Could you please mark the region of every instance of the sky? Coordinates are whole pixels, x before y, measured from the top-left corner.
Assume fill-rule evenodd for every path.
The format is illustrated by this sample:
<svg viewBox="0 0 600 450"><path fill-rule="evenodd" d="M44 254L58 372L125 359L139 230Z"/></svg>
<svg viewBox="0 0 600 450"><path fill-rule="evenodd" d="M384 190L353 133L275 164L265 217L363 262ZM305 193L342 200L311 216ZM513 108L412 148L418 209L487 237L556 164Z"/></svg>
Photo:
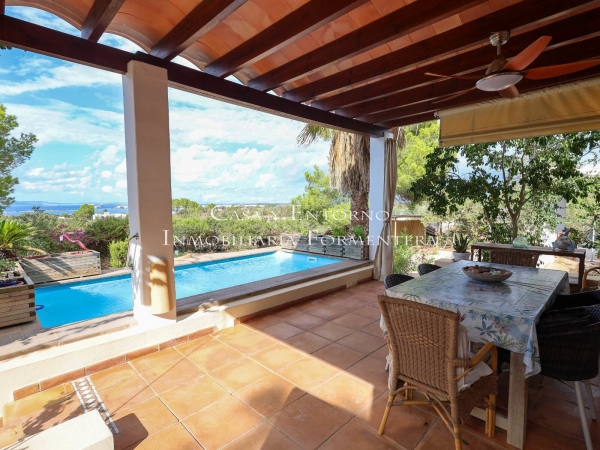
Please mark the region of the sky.
<svg viewBox="0 0 600 450"><path fill-rule="evenodd" d="M9 114L16 115L20 126L14 133L34 133L39 141L30 159L12 173L20 179L14 194L16 201L30 201L72 203L127 203L127 194L122 87L120 75L16 49L0 52L0 103L5 105ZM188 198L203 203L288 203L290 199L302 193L305 185L304 173L315 165L327 169L328 144L321 142L306 148L298 148L295 140L303 125L299 122L236 106L169 88L172 180L172 198ZM6 7L6 14L77 36L79 31L61 19L47 12L27 7ZM130 52L141 50L138 46L124 38L106 33L99 42ZM174 61L192 67L190 63L179 57Z"/></svg>

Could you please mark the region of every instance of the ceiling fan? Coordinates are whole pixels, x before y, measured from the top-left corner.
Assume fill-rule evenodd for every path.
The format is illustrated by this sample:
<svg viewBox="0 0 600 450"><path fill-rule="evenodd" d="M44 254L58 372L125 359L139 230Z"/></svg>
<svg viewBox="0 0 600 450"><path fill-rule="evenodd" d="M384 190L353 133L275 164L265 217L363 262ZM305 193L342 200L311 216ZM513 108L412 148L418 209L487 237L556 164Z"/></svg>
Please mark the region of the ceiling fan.
<svg viewBox="0 0 600 450"><path fill-rule="evenodd" d="M600 64L600 59L588 60L565 64L530 69L526 69L544 50L552 38L548 36L542 36L509 61L501 54L501 48L510 38L510 31L494 32L490 37L490 43L497 48L497 55L489 66L484 76L464 75L443 75L426 72L425 75L438 77L471 80L476 80L476 85L469 89L432 103L443 102L460 96L476 89L491 92L498 92L502 97L509 98L519 97L519 93L516 84L524 78L534 80L539 80L561 76L583 70Z"/></svg>

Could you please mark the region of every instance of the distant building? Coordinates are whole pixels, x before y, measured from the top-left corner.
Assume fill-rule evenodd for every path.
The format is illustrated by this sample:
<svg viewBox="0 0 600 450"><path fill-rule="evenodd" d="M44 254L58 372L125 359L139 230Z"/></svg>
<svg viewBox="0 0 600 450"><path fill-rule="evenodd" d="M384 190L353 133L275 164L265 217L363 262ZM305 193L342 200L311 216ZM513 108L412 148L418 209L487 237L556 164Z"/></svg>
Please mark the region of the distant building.
<svg viewBox="0 0 600 450"><path fill-rule="evenodd" d="M125 218L127 217L127 214L123 213L111 213L107 211L102 212L104 213L98 213L93 215L93 220L102 219L104 219L108 217Z"/></svg>

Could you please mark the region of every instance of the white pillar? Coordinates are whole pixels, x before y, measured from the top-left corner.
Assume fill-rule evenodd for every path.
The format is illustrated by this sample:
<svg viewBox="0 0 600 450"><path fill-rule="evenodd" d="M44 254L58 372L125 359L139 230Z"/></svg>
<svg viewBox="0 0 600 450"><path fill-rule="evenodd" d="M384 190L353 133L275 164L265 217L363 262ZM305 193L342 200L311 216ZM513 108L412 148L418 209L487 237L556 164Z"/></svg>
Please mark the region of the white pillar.
<svg viewBox="0 0 600 450"><path fill-rule="evenodd" d="M369 259L374 260L378 242L383 226L383 217L381 213L383 209L384 181L384 147L385 137L379 138L370 137L370 179L369 202Z"/></svg>
<svg viewBox="0 0 600 450"><path fill-rule="evenodd" d="M172 211L168 89L167 70L138 61L131 61L128 65L128 72L123 77L125 128L129 218L131 234L139 233L139 238L132 246L134 268L132 275L134 302L134 315L140 326L149 327L169 324L176 320L176 307L164 314L152 315L151 310L149 257L157 257L166 261L172 275L174 263L172 228ZM175 296L174 277L170 276L171 295Z"/></svg>

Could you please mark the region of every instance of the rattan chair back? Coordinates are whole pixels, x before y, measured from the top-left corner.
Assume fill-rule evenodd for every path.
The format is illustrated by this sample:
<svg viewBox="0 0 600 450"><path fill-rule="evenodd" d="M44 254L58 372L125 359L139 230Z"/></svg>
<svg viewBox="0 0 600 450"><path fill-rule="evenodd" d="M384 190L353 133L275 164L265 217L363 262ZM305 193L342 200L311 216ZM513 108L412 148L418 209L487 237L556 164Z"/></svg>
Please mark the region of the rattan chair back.
<svg viewBox="0 0 600 450"><path fill-rule="evenodd" d="M384 284L386 290L392 287L410 280L414 279L414 278L408 275L400 274L391 274L387 276L386 276L384 280Z"/></svg>
<svg viewBox="0 0 600 450"><path fill-rule="evenodd" d="M490 262L493 263L510 265L536 268L539 257L539 254L527 251L516 249L492 249L490 252Z"/></svg>
<svg viewBox="0 0 600 450"><path fill-rule="evenodd" d="M418 264L417 270L420 276L422 276L434 271L442 268L443 267L433 264L424 263L419 265Z"/></svg>
<svg viewBox="0 0 600 450"><path fill-rule="evenodd" d="M392 360L390 371L399 379L434 392L447 398L456 397L457 393L455 362L456 358L459 321L459 313L443 310L411 301L383 296L379 296L379 303L389 336L389 343L392 355Z"/></svg>

